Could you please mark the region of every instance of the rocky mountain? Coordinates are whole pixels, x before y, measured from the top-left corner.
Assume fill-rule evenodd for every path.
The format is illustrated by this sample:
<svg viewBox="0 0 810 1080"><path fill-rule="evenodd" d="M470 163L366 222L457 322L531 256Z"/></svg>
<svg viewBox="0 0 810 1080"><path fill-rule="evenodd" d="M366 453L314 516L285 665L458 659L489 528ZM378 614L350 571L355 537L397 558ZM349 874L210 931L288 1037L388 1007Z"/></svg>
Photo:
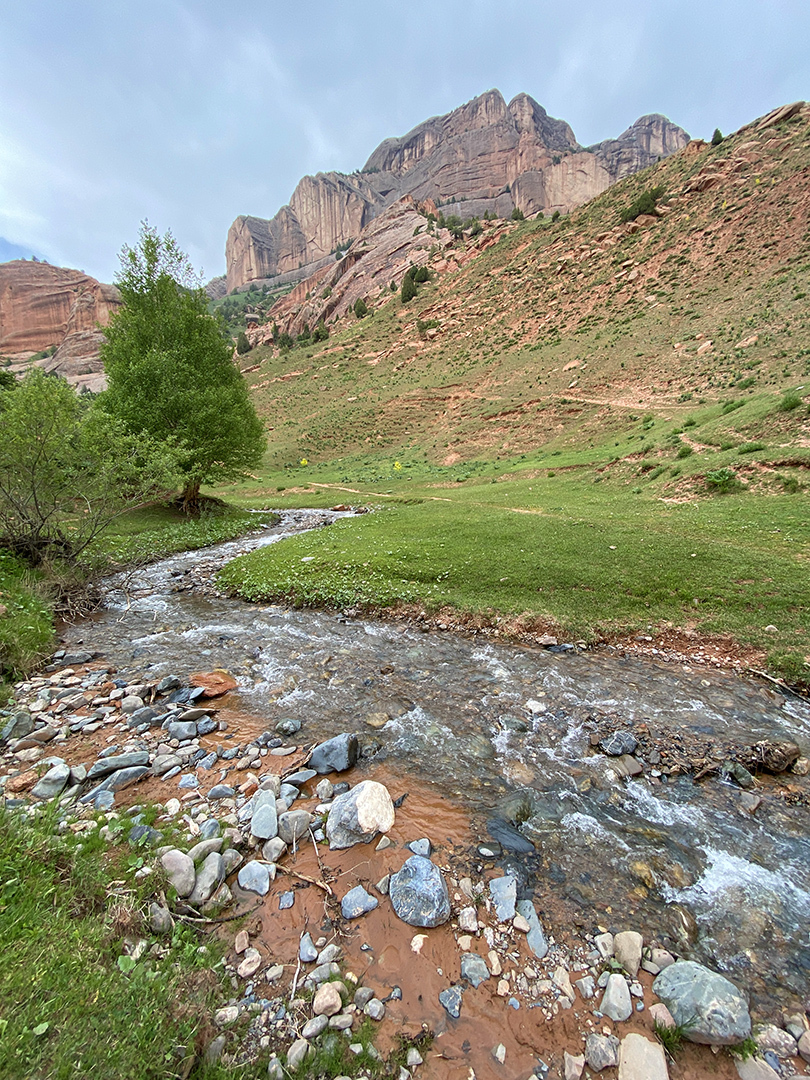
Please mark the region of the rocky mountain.
<svg viewBox="0 0 810 1080"><path fill-rule="evenodd" d="M118 291L111 285L103 284L79 271L26 260L15 260L0 264L0 355L12 360L12 367L21 370L28 366L32 355L56 347L54 354L38 363L49 371L56 371L75 385L98 389L103 378L103 369L98 355L102 336L97 325L104 325L120 304Z"/></svg>
<svg viewBox="0 0 810 1080"><path fill-rule="evenodd" d="M430 200L446 215L508 217L517 206L527 217L542 211L565 213L596 196L613 183L679 150L690 140L685 131L660 115L643 116L617 138L582 148L568 124L551 116L528 95L520 94L507 104L498 90L491 90L444 116L429 119L401 138L386 139L373 153L360 171L349 176L332 171L302 178L291 199L271 220L240 215L230 227L226 246L227 288L229 292L251 281L286 275L303 280L334 260L335 252L357 237L369 222L407 194L418 203Z"/></svg>

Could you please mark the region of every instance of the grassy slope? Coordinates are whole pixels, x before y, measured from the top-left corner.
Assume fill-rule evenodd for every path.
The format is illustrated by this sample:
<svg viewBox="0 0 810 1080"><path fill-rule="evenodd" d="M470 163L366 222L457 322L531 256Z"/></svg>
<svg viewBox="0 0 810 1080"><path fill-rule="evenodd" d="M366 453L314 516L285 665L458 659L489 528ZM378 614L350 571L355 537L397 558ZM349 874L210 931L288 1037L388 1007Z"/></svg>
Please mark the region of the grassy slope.
<svg viewBox="0 0 810 1080"><path fill-rule="evenodd" d="M802 116L760 133L748 131L692 155L679 155L615 186L565 221L501 225L454 253L463 266L439 272L408 306L389 293L380 293L373 318L343 320L327 343L276 356L266 349L252 352L254 397L271 430L265 469L254 480L228 488L228 498L283 505L370 501L391 506L390 513L340 525L335 541L321 534L267 550L229 568L227 581L250 596L286 596L303 603L383 605L398 602L515 615L589 639L668 626L731 635L770 654L772 668L797 678L810 651L807 612L808 470L810 466L810 321L806 315L810 280L810 122ZM618 212L647 187L664 184L667 215L632 234L618 225ZM728 469L740 491L721 495L708 482ZM436 335L420 334L416 320L436 319ZM476 245L495 236L498 242L480 252Z"/></svg>

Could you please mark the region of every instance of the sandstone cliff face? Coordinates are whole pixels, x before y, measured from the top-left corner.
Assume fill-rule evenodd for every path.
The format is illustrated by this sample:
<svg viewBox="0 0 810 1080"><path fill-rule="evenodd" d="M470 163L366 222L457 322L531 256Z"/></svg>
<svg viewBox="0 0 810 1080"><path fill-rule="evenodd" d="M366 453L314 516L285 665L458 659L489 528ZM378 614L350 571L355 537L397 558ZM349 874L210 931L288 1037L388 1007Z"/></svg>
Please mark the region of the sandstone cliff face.
<svg viewBox="0 0 810 1080"><path fill-rule="evenodd" d="M101 337L96 324L107 324L112 313L121 305L119 295L114 286L102 284L79 271L21 260L0 264L0 354L24 361L28 355L57 345L57 352L43 364L75 383L81 382L77 376L101 373L102 367L98 355Z"/></svg>
<svg viewBox="0 0 810 1080"><path fill-rule="evenodd" d="M526 214L575 208L601 192L611 183L678 150L688 142L688 134L661 115L644 116L620 136L585 150L577 142L569 124L551 117L529 96L521 93L507 105L499 91L493 89L444 116L429 119L401 138L386 139L373 153L359 173L348 176L331 172L302 179L289 202L271 221L252 217L238 217L229 230L226 251L228 292L253 280L294 273L307 278L337 246L357 237L369 222L407 194L420 203L431 199L446 215L481 216L486 212L508 217L515 205Z"/></svg>

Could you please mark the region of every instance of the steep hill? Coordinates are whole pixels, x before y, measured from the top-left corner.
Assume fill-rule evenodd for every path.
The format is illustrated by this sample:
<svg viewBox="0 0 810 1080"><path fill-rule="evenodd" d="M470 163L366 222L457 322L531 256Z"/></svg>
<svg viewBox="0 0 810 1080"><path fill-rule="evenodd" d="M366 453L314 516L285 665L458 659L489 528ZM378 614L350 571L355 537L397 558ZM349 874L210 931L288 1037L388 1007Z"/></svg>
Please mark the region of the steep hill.
<svg viewBox="0 0 810 1080"><path fill-rule="evenodd" d="M228 292L255 280L291 275L300 279L334 262L335 251L345 246L390 205L408 194L417 202L431 201L447 214L508 217L516 206L527 216L542 210L565 212L584 203L620 179L683 147L688 140L687 133L660 115L644 116L619 136L585 149L577 142L569 125L553 118L527 94L520 94L507 105L498 90L489 91L446 115L426 120L402 138L387 139L376 149L361 170L349 176L332 171L302 178L289 203L270 220L240 215L230 228L226 248Z"/></svg>
<svg viewBox="0 0 810 1080"><path fill-rule="evenodd" d="M56 371L75 385L97 388L103 379L103 370L98 355L102 336L96 324L105 324L121 303L115 286L103 284L77 270L52 266L48 264L18 259L0 264L0 356L10 360L12 368L24 370L37 354L47 352L52 354L35 361L49 371Z"/></svg>
<svg viewBox="0 0 810 1080"><path fill-rule="evenodd" d="M776 409L783 393L803 394L810 374L810 109L800 102L741 129L716 147L694 142L670 158L624 180L559 222L491 223L475 238L454 240L443 229L418 252L433 274L409 304L367 273L365 299L372 313L359 321L350 310L351 291L338 311L340 280L324 288L321 275L302 285L273 310L288 320L337 318L329 341L280 352L264 344L248 356L257 404L271 426L271 464L378 453L419 456L438 463L516 455L537 447L599 441L637 421L639 412L685 418L697 405L719 403L724 411L719 425L738 428L737 442L765 426L779 444L810 447L807 408ZM365 257L373 268L374 246L359 239L349 253L346 279L359 289ZM622 224L619 215L647 190L663 188L654 212ZM426 220L412 204L398 203L408 222ZM252 332L255 340L267 335L265 327Z"/></svg>

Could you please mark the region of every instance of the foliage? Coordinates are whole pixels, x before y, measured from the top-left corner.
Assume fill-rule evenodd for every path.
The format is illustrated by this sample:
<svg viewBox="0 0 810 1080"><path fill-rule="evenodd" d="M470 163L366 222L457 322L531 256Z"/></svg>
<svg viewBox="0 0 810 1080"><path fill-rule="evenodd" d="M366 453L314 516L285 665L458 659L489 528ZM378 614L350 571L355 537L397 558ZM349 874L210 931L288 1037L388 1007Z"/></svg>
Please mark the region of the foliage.
<svg viewBox="0 0 810 1080"><path fill-rule="evenodd" d="M52 642L53 628L51 616L46 603L40 595L39 583L36 576L28 566L8 553L0 550L0 603L4 611L0 617L0 678L16 679L24 676L32 665L43 658ZM0 701L5 695L0 691Z"/></svg>
<svg viewBox="0 0 810 1080"><path fill-rule="evenodd" d="M707 472L704 478L706 486L712 491L718 493L727 493L741 490L743 486L732 468L726 467L722 467Z"/></svg>
<svg viewBox="0 0 810 1080"><path fill-rule="evenodd" d="M428 282L430 279L430 273L427 266L423 265L418 267L413 275L413 281L417 284Z"/></svg>
<svg viewBox="0 0 810 1080"><path fill-rule="evenodd" d="M791 411L801 406L803 402L801 395L796 391L788 391L782 397L778 405L778 411L785 412Z"/></svg>
<svg viewBox="0 0 810 1080"><path fill-rule="evenodd" d="M412 276L407 273L403 278L401 288L401 297L402 303L407 303L417 295L417 288Z"/></svg>
<svg viewBox="0 0 810 1080"><path fill-rule="evenodd" d="M513 208L511 215L511 219L515 221L521 221L525 220L525 216L523 212L518 206Z"/></svg>
<svg viewBox="0 0 810 1080"><path fill-rule="evenodd" d="M14 390L17 385L17 380L13 373L4 368L0 368L0 391Z"/></svg>
<svg viewBox="0 0 810 1080"><path fill-rule="evenodd" d="M329 336L329 330L322 317L312 332L312 341L315 343L328 340Z"/></svg>
<svg viewBox="0 0 810 1080"><path fill-rule="evenodd" d="M239 355L243 355L251 351L251 346L245 332L240 330L237 336L236 350Z"/></svg>
<svg viewBox="0 0 810 1080"><path fill-rule="evenodd" d="M266 441L242 377L232 361L229 342L217 321L207 313L205 295L195 281L190 264L169 232L162 237L144 222L136 248L123 247L120 271L115 278L124 302L106 330L101 352L110 386L103 396L104 408L131 433L161 441L171 439L180 450L179 465L184 484L183 503L188 510L197 509L201 484L237 478L260 462Z"/></svg>
<svg viewBox="0 0 810 1080"><path fill-rule="evenodd" d="M620 212L620 221L627 222L634 220L641 214L653 214L657 201L664 195L664 188L661 184L646 190L640 195L628 206Z"/></svg>
<svg viewBox="0 0 810 1080"><path fill-rule="evenodd" d="M127 432L122 421L80 398L64 380L46 375L39 369L32 369L14 392L0 392L0 545L36 566L46 558L76 560L113 519L129 507L166 494L177 482L177 452L171 441L161 444L151 436Z"/></svg>
<svg viewBox="0 0 810 1080"><path fill-rule="evenodd" d="M719 128L715 128L711 141L711 146L716 146L720 145L723 141L723 136Z"/></svg>
<svg viewBox="0 0 810 1080"><path fill-rule="evenodd" d="M653 1028L654 1033L670 1057L674 1059L676 1054L682 1049L684 1039L688 1037L688 1033L694 1026L694 1020L686 1023L670 1025L654 1021Z"/></svg>
<svg viewBox="0 0 810 1080"><path fill-rule="evenodd" d="M364 318L368 313L368 308L365 302L362 298L358 298L355 302L353 309L356 317L360 319Z"/></svg>
<svg viewBox="0 0 810 1080"><path fill-rule="evenodd" d="M561 214L559 210L555 210L551 217L552 223L556 223L560 220Z"/></svg>

